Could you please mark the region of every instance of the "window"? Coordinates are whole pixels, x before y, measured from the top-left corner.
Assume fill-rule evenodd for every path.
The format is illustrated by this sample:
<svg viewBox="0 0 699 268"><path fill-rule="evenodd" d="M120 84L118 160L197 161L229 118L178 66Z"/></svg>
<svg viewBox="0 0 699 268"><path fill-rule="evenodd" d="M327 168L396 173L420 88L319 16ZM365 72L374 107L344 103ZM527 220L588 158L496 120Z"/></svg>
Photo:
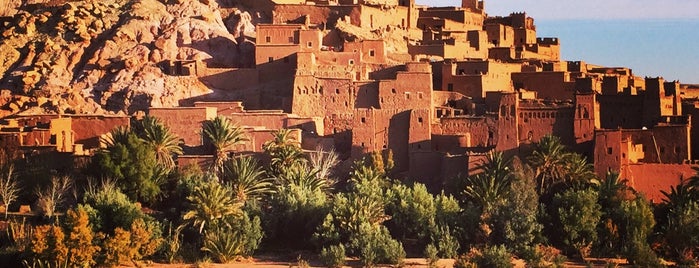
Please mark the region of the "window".
<svg viewBox="0 0 699 268"><path fill-rule="evenodd" d="M419 123L423 123L423 118L422 117L418 117L418 121Z"/></svg>
<svg viewBox="0 0 699 268"><path fill-rule="evenodd" d="M610 147L608 147L607 150L607 154L611 154L610 155L613 153L613 149Z"/></svg>
<svg viewBox="0 0 699 268"><path fill-rule="evenodd" d="M364 117L361 118L361 123L366 123L366 118Z"/></svg>
<svg viewBox="0 0 699 268"><path fill-rule="evenodd" d="M408 101L410 98L410 93L405 92L407 93L405 93L405 97Z"/></svg>
<svg viewBox="0 0 699 268"><path fill-rule="evenodd" d="M373 49L369 51L369 56L374 57L375 56L375 52Z"/></svg>
<svg viewBox="0 0 699 268"><path fill-rule="evenodd" d="M271 37L270 36L266 36L265 41L266 39L266 43L270 43L271 41Z"/></svg>
<svg viewBox="0 0 699 268"><path fill-rule="evenodd" d="M393 94L396 94L396 90L397 89L393 88L391 90Z"/></svg>
<svg viewBox="0 0 699 268"><path fill-rule="evenodd" d="M340 92L340 91L337 87L335 90L336 94L339 94Z"/></svg>
<svg viewBox="0 0 699 268"><path fill-rule="evenodd" d="M289 43L294 43L295 40L293 36L289 37Z"/></svg>
<svg viewBox="0 0 699 268"><path fill-rule="evenodd" d="M354 60L352 59L349 60L349 65L354 65Z"/></svg>
<svg viewBox="0 0 699 268"><path fill-rule="evenodd" d="M421 99L423 98L423 96L422 92L419 92L418 94L418 98Z"/></svg>
<svg viewBox="0 0 699 268"><path fill-rule="evenodd" d="M447 90L449 91L453 91L454 90L454 86L453 83L449 83L447 86Z"/></svg>
<svg viewBox="0 0 699 268"><path fill-rule="evenodd" d="M307 45L308 48L312 48L313 47L313 43L312 42L308 42Z"/></svg>
<svg viewBox="0 0 699 268"><path fill-rule="evenodd" d="M272 63L274 61L274 57L269 57L268 60L269 63Z"/></svg>

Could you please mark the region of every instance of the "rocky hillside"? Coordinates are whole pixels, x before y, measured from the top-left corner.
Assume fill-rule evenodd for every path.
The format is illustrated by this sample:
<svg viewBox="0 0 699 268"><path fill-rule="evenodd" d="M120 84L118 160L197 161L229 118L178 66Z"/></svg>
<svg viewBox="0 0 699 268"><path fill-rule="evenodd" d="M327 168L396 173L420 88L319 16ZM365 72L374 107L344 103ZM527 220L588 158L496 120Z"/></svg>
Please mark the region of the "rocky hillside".
<svg viewBox="0 0 699 268"><path fill-rule="evenodd" d="M0 17L0 117L18 113L122 113L131 114L151 106L177 106L179 100L206 94L212 91L194 76L171 76L163 73L165 62L173 60L201 60L210 65L229 68L251 65L254 60L254 47L251 43L255 22L268 20L264 15L223 0L84 0L75 1L54 0L4 0Z"/></svg>

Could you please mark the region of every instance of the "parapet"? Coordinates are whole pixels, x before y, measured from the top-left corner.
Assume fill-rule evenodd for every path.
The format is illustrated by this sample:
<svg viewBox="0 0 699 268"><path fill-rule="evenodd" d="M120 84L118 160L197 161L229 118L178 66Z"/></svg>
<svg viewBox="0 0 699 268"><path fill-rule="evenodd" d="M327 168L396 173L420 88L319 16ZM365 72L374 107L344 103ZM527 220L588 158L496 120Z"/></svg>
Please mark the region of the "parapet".
<svg viewBox="0 0 699 268"><path fill-rule="evenodd" d="M406 70L407 72L420 73L432 73L432 67L430 63L428 62L408 62L410 63L406 63Z"/></svg>
<svg viewBox="0 0 699 268"><path fill-rule="evenodd" d="M544 45L560 45L559 40L559 38L552 37L542 38L538 37L540 38L537 38L537 44Z"/></svg>

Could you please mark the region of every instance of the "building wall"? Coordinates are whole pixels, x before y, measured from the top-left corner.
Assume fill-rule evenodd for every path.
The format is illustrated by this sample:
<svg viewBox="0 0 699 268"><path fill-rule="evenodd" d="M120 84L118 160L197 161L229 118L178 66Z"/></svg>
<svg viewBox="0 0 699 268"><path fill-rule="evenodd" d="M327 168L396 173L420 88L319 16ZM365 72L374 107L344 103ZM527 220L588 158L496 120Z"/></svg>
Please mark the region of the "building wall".
<svg viewBox="0 0 699 268"><path fill-rule="evenodd" d="M400 109L405 110L416 107L430 107L432 101L431 98L432 86L430 73L421 73L399 72L395 80L380 80L378 89L379 105L380 109Z"/></svg>
<svg viewBox="0 0 699 268"><path fill-rule="evenodd" d="M598 97L600 113L600 124L602 129L614 129L618 128L639 129L643 127L648 127L648 125L644 125L644 97L639 95L599 95Z"/></svg>
<svg viewBox="0 0 699 268"><path fill-rule="evenodd" d="M442 89L444 90L457 92L475 99L481 99L485 97L487 92L512 91L512 87L510 74L516 71L519 71L521 67L517 64L498 63L487 61L466 61L453 63L447 62L442 67Z"/></svg>
<svg viewBox="0 0 699 268"><path fill-rule="evenodd" d="M689 116L691 119L691 125L694 126L690 128L691 149L691 159L694 160L699 159L699 103L693 102L683 103L682 111L684 116Z"/></svg>
<svg viewBox="0 0 699 268"><path fill-rule="evenodd" d="M118 127L130 127L130 117L124 116L93 116L71 115L73 136L75 144L82 144L84 149L92 149L99 148L100 144L100 138L114 129Z"/></svg>
<svg viewBox="0 0 699 268"><path fill-rule="evenodd" d="M202 146L203 144L202 126L205 121L215 118L216 114L216 108L206 107L189 107L167 108L157 108L151 107L148 112L149 116L157 117L162 120L164 124L168 126L174 134L178 136L183 141L185 146L192 147Z"/></svg>
<svg viewBox="0 0 699 268"><path fill-rule="evenodd" d="M212 107L216 108L217 115L222 116L230 115L232 113L239 113L244 111L243 102L237 101L233 101L231 102L195 102L193 107Z"/></svg>
<svg viewBox="0 0 699 268"><path fill-rule="evenodd" d="M361 63L378 64L385 64L387 60L386 55L386 48L385 44L383 40L365 40L357 42L346 42L344 45L344 52L357 52L361 53Z"/></svg>
<svg viewBox="0 0 699 268"><path fill-rule="evenodd" d="M468 31L471 30L482 30L484 17L482 13L475 13L468 10L463 9L459 8L454 8L444 7L442 8L428 8L420 10L419 17L433 17L446 19L457 22L462 24L458 30Z"/></svg>
<svg viewBox="0 0 699 268"><path fill-rule="evenodd" d="M576 94L575 99L575 105L574 126L573 126L575 142L576 146L573 148L577 151L588 157L588 159L592 159L594 148L594 136L595 130L600 128L600 121L597 119L600 118L600 113L599 106L596 101L596 97L595 93L588 93L586 94Z"/></svg>
<svg viewBox="0 0 699 268"><path fill-rule="evenodd" d="M296 76L294 84L295 84L292 103L292 113L302 116L326 116L337 113L352 113L355 107L356 89L351 81L346 79L319 78L312 76Z"/></svg>
<svg viewBox="0 0 699 268"><path fill-rule="evenodd" d="M334 26L338 19L341 19L348 15L351 24L359 26L360 21L359 12L359 6L353 5L332 6L328 5L276 5L273 9L273 18L272 20L274 24L280 24L294 22L299 23L300 19L307 16L308 20L308 23L320 25L321 24L328 24L328 26Z"/></svg>
<svg viewBox="0 0 699 268"><path fill-rule="evenodd" d="M539 98L560 100L573 99L574 95L575 82L571 82L569 73L565 72L520 72L511 74L512 80L516 89L522 88L533 91L536 91Z"/></svg>
<svg viewBox="0 0 699 268"><path fill-rule="evenodd" d="M484 29L487 33L487 39L489 43L496 47L513 47L515 43L515 39L514 30L511 26L500 24L494 24L492 23L484 25Z"/></svg>
<svg viewBox="0 0 699 268"><path fill-rule="evenodd" d="M625 178L630 181L629 185L636 190L644 194L647 199L654 203L661 203L664 197L661 191L669 192L671 187L680 184L682 179L687 179L696 175L696 170L699 166L686 164L645 164L633 164L628 166Z"/></svg>
<svg viewBox="0 0 699 268"><path fill-rule="evenodd" d="M600 178L605 178L608 171L609 172L619 172L622 178L628 178L622 172L622 163L627 162L629 147L629 142L622 143L622 132L619 130L599 130L595 132L594 166L596 174ZM622 162L622 156L624 159Z"/></svg>
<svg viewBox="0 0 699 268"><path fill-rule="evenodd" d="M557 107L546 106L540 107L533 107L520 104L518 114L520 118L519 134L518 135L521 143L536 143L542 138L547 135L553 135L558 136L563 144L570 146L575 144L573 125L575 109L571 106Z"/></svg>

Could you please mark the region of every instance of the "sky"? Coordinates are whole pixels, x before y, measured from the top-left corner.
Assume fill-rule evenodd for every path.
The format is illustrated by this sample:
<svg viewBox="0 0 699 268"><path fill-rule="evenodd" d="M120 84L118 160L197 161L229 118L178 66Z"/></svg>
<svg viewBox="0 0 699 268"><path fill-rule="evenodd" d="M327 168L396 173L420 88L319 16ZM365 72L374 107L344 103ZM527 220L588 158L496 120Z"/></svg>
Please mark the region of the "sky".
<svg viewBox="0 0 699 268"><path fill-rule="evenodd" d="M621 66L631 68L636 76L661 76L668 80L678 80L683 83L699 84L699 0L585 0L581 1L561 0L486 0L486 12L492 16L505 16L513 12L524 12L535 19L538 37L559 37L561 41L561 55L563 60L583 60L589 63L610 66ZM433 6L460 6L461 0L416 0L418 4Z"/></svg>

